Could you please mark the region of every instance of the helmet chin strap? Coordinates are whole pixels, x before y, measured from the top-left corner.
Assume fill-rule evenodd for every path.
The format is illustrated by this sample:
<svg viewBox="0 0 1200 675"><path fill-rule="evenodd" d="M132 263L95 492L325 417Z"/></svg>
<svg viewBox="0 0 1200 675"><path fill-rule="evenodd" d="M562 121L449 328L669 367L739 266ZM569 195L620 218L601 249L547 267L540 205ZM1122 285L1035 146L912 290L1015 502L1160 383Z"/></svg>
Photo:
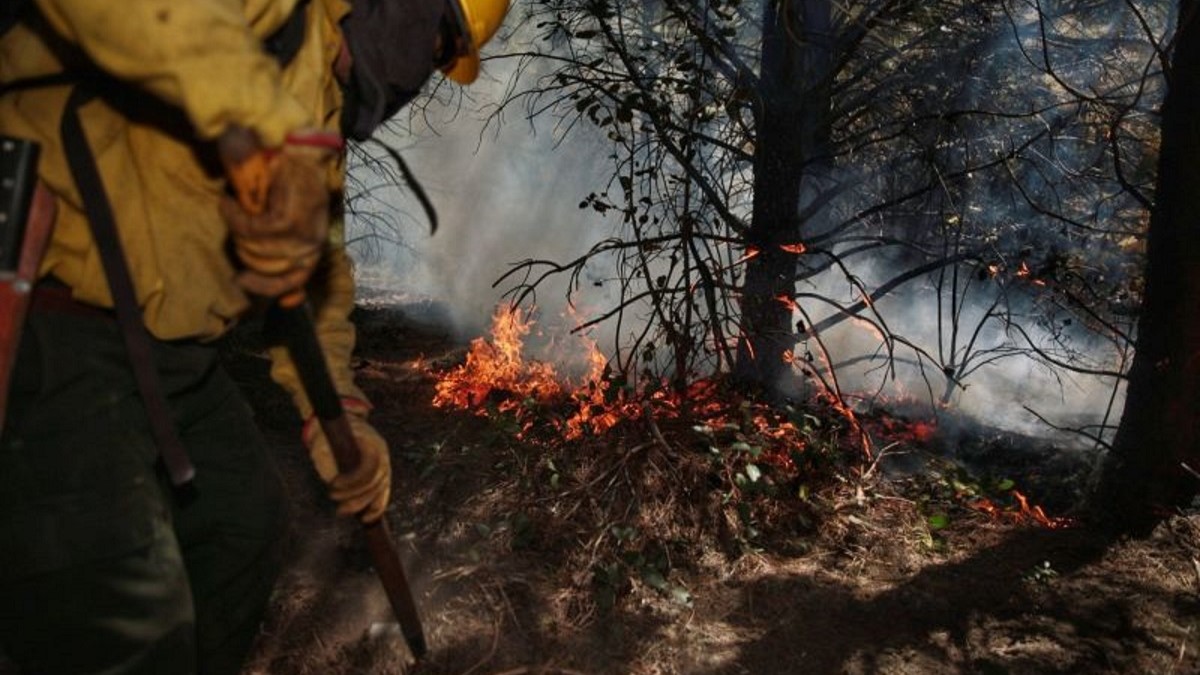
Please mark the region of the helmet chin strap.
<svg viewBox="0 0 1200 675"><path fill-rule="evenodd" d="M443 23L442 32L443 38L450 37L453 43L455 58L463 56L470 53L472 46L472 37L467 17L459 0L445 0L446 10L443 14Z"/></svg>
<svg viewBox="0 0 1200 675"><path fill-rule="evenodd" d="M441 20L434 44L434 67L439 70L444 70L450 67L461 57L469 53L469 38L464 34L462 26L459 22L461 15L456 2L448 0L448 7Z"/></svg>
<svg viewBox="0 0 1200 675"><path fill-rule="evenodd" d="M444 0L443 4L448 8L443 13L453 17L456 31L456 47L459 57L453 61L449 67L443 67L443 73L451 80L462 85L470 84L479 76L481 64L480 49L495 35L509 10L511 4L510 0Z"/></svg>

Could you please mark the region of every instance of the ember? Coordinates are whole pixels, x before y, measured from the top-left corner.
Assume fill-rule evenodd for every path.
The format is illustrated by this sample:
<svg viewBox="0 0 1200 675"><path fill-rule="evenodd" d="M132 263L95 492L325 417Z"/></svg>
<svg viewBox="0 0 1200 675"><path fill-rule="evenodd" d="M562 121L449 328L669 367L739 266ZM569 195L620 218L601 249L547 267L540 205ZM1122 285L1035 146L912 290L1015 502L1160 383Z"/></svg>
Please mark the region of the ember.
<svg viewBox="0 0 1200 675"><path fill-rule="evenodd" d="M1035 277L1032 271L1026 262L1022 261L1019 265L1015 275L1019 278L1028 280L1031 283L1036 286L1045 286L1046 282L1043 280Z"/></svg>
<svg viewBox="0 0 1200 675"><path fill-rule="evenodd" d="M797 308L795 301L789 294L779 294L775 299L790 310L794 312Z"/></svg>
<svg viewBox="0 0 1200 675"><path fill-rule="evenodd" d="M937 423L935 418L907 420L889 415L876 415L868 420L868 426L871 430L871 435L879 437L881 441L888 444L903 443L907 444L926 445L933 440L937 432Z"/></svg>
<svg viewBox="0 0 1200 675"><path fill-rule="evenodd" d="M1077 524L1073 519L1062 517L1048 517L1040 506L1030 504L1026 496L1016 489L1012 489L1009 493L1013 497L1014 505L1004 508L988 498L981 498L967 504L969 508L988 515L996 519L1008 521L1017 524L1032 524L1051 529L1061 529L1071 527Z"/></svg>

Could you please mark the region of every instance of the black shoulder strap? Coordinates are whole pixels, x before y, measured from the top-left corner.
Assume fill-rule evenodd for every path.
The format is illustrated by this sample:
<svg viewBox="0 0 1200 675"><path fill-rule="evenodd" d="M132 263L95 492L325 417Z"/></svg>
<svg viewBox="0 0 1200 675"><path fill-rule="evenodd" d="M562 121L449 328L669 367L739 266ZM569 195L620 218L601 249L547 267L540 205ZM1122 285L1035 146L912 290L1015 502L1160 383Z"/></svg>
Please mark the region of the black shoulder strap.
<svg viewBox="0 0 1200 675"><path fill-rule="evenodd" d="M62 118L60 130L70 171L82 199L95 242L99 252L139 391L144 402L153 434L165 467L174 485L180 487L190 482L195 472L177 432L154 363L151 341L143 321L116 228L113 212L80 121L78 109L94 96L82 83L73 89Z"/></svg>
<svg viewBox="0 0 1200 675"><path fill-rule="evenodd" d="M22 18L26 9L32 4L29 0L0 0L0 35L2 35Z"/></svg>

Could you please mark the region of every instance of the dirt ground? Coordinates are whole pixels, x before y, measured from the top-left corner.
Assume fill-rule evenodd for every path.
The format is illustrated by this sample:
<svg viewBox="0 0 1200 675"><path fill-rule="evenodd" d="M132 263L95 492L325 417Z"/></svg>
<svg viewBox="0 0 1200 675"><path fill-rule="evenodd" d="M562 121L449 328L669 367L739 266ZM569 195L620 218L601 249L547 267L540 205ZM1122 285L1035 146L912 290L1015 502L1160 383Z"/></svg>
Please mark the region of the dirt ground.
<svg viewBox="0 0 1200 675"><path fill-rule="evenodd" d="M246 675L422 673L428 675L608 674L1017 673L1200 673L1200 515L1179 515L1142 541L1112 540L1081 527L1052 529L968 508L960 497L965 484L1001 504L1005 487L932 461L889 475L844 465L809 483L782 485L769 496L731 498L729 478L690 427L640 420L574 443L521 442L505 419L431 407L435 376L461 361L464 351L419 307L359 308L358 379L377 406L372 419L392 445L396 496L388 515L422 612L430 652L415 665L392 619L355 524L334 519L297 441L299 423L286 399L267 380L267 362L250 341L227 348L229 368L249 392L278 455L292 503L285 572ZM1036 466L1007 470L1006 477L1046 505L1069 509L1068 475L1055 482Z"/></svg>

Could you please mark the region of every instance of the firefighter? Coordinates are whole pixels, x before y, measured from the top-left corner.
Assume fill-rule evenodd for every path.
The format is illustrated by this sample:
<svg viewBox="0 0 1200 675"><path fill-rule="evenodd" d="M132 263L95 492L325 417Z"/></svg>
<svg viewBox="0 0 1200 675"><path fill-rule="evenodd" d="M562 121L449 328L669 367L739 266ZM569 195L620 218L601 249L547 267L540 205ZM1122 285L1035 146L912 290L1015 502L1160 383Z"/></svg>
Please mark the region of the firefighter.
<svg viewBox="0 0 1200 675"><path fill-rule="evenodd" d="M354 287L339 216L344 156L330 140L337 131L364 138L410 97L436 68L457 82L469 82L479 70L478 48L491 38L507 10L507 0L376 1L314 0L136 0L40 0L0 41L0 133L35 140L42 146L38 180L56 199L54 228L19 346L0 446L0 647L26 673L239 673L279 570L277 539L283 529L281 487L248 404L218 361L214 341L243 316L282 294L303 287L313 301L318 337L364 457L357 472L340 476L285 350L273 347L271 376L291 395L304 425L303 440L340 513L370 522L385 515L392 476L386 443L365 419L371 407L349 368ZM97 244L97 193L110 210L149 357L141 358L126 346L138 332L121 323L111 261ZM391 34L431 45L399 79L371 41L383 25L352 21L355 14L388 13ZM156 416L139 379L138 363L146 364L168 410ZM168 457L158 430L164 421L187 452L183 462ZM100 178L100 190L80 182L80 148ZM401 6L429 13L429 22L405 24L394 10ZM75 119L83 142L66 131Z"/></svg>

